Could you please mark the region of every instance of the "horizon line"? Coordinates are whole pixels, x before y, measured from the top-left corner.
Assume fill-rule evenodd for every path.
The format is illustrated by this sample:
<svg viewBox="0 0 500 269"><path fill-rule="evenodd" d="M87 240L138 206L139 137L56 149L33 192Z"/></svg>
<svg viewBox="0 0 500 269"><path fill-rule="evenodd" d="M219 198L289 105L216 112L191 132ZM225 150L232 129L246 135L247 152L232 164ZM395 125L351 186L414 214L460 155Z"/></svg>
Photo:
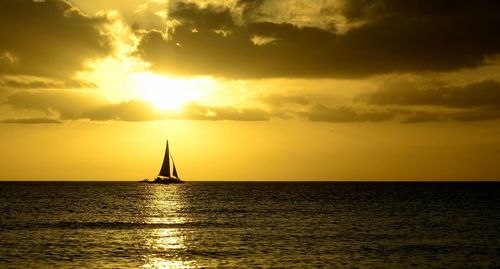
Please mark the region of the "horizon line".
<svg viewBox="0 0 500 269"><path fill-rule="evenodd" d="M246 183L244 182L253 183L378 183L388 183L392 182L397 183L451 183L455 182L458 183L468 183L466 182L475 183L500 183L500 179L455 179L445 180L441 179L431 180L421 179L403 180L399 179L395 180L388 179L360 180L333 180L335 179L327 180L255 180L239 180L235 179L227 180L215 180L211 179L203 180L183 180L187 183ZM81 182L108 183L112 182L119 183L139 183L141 180L111 179L44 179L40 180L32 179L0 179L0 183L14 183L18 182L31 183L41 183L69 182L67 183L76 182L74 183Z"/></svg>

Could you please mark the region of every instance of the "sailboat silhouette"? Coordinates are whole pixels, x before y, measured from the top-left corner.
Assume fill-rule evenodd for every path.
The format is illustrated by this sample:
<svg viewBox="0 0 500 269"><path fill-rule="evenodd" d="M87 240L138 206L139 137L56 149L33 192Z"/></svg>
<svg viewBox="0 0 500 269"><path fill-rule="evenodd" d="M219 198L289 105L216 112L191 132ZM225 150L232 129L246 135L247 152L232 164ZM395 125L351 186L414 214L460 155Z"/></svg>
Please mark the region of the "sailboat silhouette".
<svg viewBox="0 0 500 269"><path fill-rule="evenodd" d="M174 163L173 156L170 154L168 141L167 139L165 153L162 165L159 173L157 177L152 181L147 180L147 179L140 182L163 184L180 184L185 182L183 181L182 181L178 175L178 173ZM172 161L172 166L173 170L171 175L170 164L170 158Z"/></svg>

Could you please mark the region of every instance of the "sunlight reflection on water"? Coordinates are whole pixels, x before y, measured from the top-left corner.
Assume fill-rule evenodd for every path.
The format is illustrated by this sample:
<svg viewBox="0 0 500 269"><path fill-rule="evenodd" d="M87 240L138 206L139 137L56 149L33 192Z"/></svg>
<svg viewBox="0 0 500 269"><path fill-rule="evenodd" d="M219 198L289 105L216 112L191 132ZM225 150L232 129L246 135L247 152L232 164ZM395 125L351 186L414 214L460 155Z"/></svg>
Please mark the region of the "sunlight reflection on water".
<svg viewBox="0 0 500 269"><path fill-rule="evenodd" d="M152 258L147 262L149 263L145 265L141 268L156 268L160 269L175 268L195 268L197 267L190 263L194 263L192 262L178 261L167 260L159 258Z"/></svg>
<svg viewBox="0 0 500 269"><path fill-rule="evenodd" d="M180 252L185 251L186 247L184 241L186 238L178 228L167 228L163 229L150 229L145 236L146 246L149 250L147 255L144 258L145 263L141 268L195 268L197 263L193 260L186 260L181 258ZM177 224L181 225L186 223L186 219L180 215L184 206L184 200L178 186L160 186L152 188L151 199L147 206L146 223L161 224Z"/></svg>
<svg viewBox="0 0 500 269"><path fill-rule="evenodd" d="M180 255L176 254L180 251L183 251L186 247L184 244L184 238L180 233L178 229L159 229L151 232L150 237L149 235L150 240L149 244L150 254L145 257L145 263L141 268L196 268L196 262L193 260L183 260Z"/></svg>
<svg viewBox="0 0 500 269"><path fill-rule="evenodd" d="M186 219L180 213L184 211L185 203L184 198L182 194L179 190L179 186L166 186L161 185L157 186L151 186L150 193L150 199L146 202L143 222L151 224L182 224L186 223Z"/></svg>
<svg viewBox="0 0 500 269"><path fill-rule="evenodd" d="M179 249L186 248L183 244L183 238L180 234L179 230L177 229L161 229L154 232L153 233L152 238L154 239L154 243L153 248L160 250Z"/></svg>

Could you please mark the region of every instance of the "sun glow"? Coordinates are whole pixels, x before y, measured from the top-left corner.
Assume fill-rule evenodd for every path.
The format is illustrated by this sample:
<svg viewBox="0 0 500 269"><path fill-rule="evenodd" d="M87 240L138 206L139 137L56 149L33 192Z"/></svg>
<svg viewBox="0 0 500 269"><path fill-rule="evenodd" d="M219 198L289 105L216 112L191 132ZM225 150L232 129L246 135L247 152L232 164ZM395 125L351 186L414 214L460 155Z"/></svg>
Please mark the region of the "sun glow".
<svg viewBox="0 0 500 269"><path fill-rule="evenodd" d="M208 78L194 78L188 79L167 77L148 72L144 72L142 73L135 73L131 75L132 79L136 85L135 86L138 90L139 97L151 103L160 109L178 110L186 103L199 100L206 96L211 87L211 80Z"/></svg>

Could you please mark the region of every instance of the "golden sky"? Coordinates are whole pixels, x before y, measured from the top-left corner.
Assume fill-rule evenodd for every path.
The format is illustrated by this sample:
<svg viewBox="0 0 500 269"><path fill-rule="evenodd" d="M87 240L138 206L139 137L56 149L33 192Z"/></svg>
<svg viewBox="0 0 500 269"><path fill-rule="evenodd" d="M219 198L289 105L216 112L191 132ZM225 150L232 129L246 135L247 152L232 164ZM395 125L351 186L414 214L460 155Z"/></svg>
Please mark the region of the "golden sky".
<svg viewBox="0 0 500 269"><path fill-rule="evenodd" d="M500 1L356 0L213 0L197 1L175 0L7 0L0 2L0 180L48 180L98 179L135 180L155 176L161 165L165 143L168 138L181 177L187 180L495 180L500 178L500 40Z"/></svg>

